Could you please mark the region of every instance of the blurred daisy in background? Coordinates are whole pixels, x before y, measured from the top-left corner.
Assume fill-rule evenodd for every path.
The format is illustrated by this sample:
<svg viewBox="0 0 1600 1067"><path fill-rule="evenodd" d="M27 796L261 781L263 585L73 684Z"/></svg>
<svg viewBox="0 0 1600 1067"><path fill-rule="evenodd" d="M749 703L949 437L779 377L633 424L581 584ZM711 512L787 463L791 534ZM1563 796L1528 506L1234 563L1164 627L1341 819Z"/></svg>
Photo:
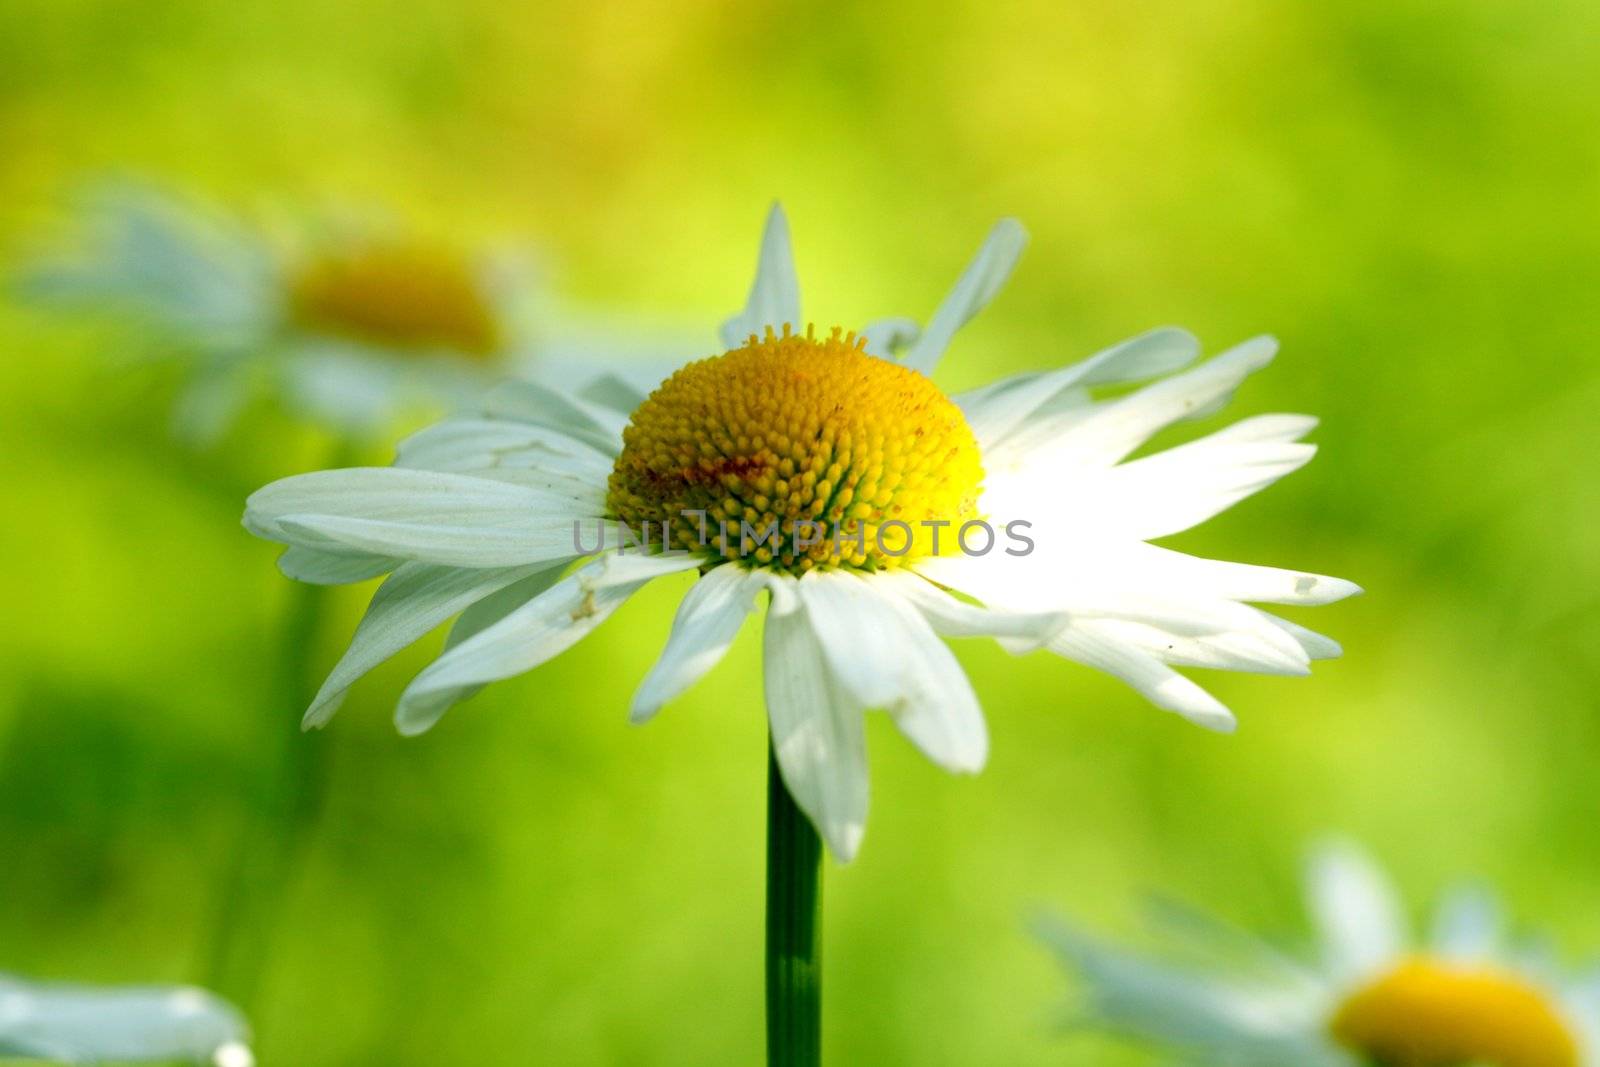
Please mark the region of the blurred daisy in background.
<svg viewBox="0 0 1600 1067"><path fill-rule="evenodd" d="M605 392L634 372L653 385L649 345L618 332L576 330L535 281L526 252L473 250L377 219L302 212L252 223L207 204L144 183L105 182L87 191L58 245L36 258L18 286L36 305L112 327L105 353L118 364L165 364L182 384L173 412L179 436L198 446L215 445L252 401L269 401L291 418L332 436L333 465L392 441L405 428L477 402L494 382L514 374L550 372ZM326 762L317 746L290 737L269 747L259 763L263 790L231 861L218 862L217 908L202 980L252 1009L286 888L321 803ZM304 704L316 690L320 664L314 651L328 607L323 588L297 589L282 611L277 677L266 693L273 739L289 726L277 712Z"/></svg>
<svg viewBox="0 0 1600 1067"><path fill-rule="evenodd" d="M747 306L721 329L722 353L686 365L646 398L619 388L582 397L523 383L497 391L480 414L444 421L402 442L395 467L323 471L278 481L250 497L244 523L257 535L287 545L281 569L304 582L344 583L388 573L348 651L306 711L306 726L323 725L357 678L458 613L443 654L404 691L396 715L401 731L419 734L481 685L528 671L578 641L654 577L697 570L665 648L634 697L632 720L644 722L718 663L763 591L771 598L765 626L765 695L776 761L788 790L843 861L855 855L865 826L869 790L862 712L881 708L926 756L952 771L977 772L987 757L987 730L973 689L941 636L995 636L1016 650L1042 647L1123 678L1154 703L1210 728L1231 729L1231 713L1171 665L1296 674L1340 651L1335 642L1243 603L1324 604L1358 591L1352 583L1309 573L1199 559L1144 543L1192 526L1306 463L1315 449L1299 441L1315 420L1286 414L1251 418L1192 443L1124 463L1130 453L1167 425L1213 412L1276 351L1271 339L1256 339L1179 374L1200 350L1183 330L1156 329L1065 369L1023 374L950 399L928 379L957 331L997 295L1026 242L1019 224L1000 222L924 329L905 319L884 320L855 332L803 330L786 219L773 208ZM598 534L612 521L665 536L674 552L602 552ZM998 526L1026 519L1034 551L996 540ZM1090 388L1161 378L1119 398L1094 402Z"/></svg>
<svg viewBox="0 0 1600 1067"><path fill-rule="evenodd" d="M295 417L324 426L346 440L387 442L385 432L474 403L487 387L503 377L547 371L573 383L597 377L602 357L651 383L667 341L655 346L636 335L576 333L537 285L527 251L471 249L373 218L317 216L254 226L215 207L149 185L118 181L89 189L59 246L42 255L21 280L20 291L40 306L125 324L115 354L134 360L181 363L184 386L175 409L175 426L182 437L203 445L217 439L252 400L270 397ZM657 358L637 370L641 353Z"/></svg>
<svg viewBox="0 0 1600 1067"><path fill-rule="evenodd" d="M181 1061L219 1067L252 1067L254 1058L248 1044L248 1029L238 1011L217 997L198 988L176 986L102 987L30 982L0 974L0 1056L74 1064L117 1062Z"/></svg>
<svg viewBox="0 0 1600 1067"><path fill-rule="evenodd" d="M1317 849L1306 868L1306 895L1317 943L1310 954L1289 954L1228 925L1173 906L1156 910L1161 955L1139 953L1111 946L1071 925L1051 919L1040 927L1046 940L1082 981L1087 999L1080 1022L1161 1046L1187 1063L1239 1067L1588 1067L1600 1064L1600 979L1593 970L1581 978L1562 973L1542 943L1512 940L1495 896L1478 886L1459 887L1443 897L1425 937L1413 939L1405 928L1403 903L1386 877L1366 855L1347 843Z"/></svg>

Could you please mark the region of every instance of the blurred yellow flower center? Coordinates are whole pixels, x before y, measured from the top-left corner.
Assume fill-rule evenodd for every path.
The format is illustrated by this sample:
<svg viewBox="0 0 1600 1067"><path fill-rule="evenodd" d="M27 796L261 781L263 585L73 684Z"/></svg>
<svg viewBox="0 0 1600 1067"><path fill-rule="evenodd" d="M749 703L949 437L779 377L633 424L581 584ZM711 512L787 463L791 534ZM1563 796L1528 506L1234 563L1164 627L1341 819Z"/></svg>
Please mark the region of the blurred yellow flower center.
<svg viewBox="0 0 1600 1067"><path fill-rule="evenodd" d="M1490 968L1468 967L1425 958L1409 959L1345 999L1329 1025L1337 1042L1385 1067L1461 1067L1470 1063L1499 1067L1577 1067L1579 1062L1576 1041L1547 995L1517 976Z"/></svg>
<svg viewBox="0 0 1600 1067"><path fill-rule="evenodd" d="M472 263L453 250L401 243L372 243L322 255L307 262L289 282L290 315L302 328L395 349L440 349L481 357L496 351L502 342L498 321Z"/></svg>
<svg viewBox="0 0 1600 1067"><path fill-rule="evenodd" d="M797 573L816 567L891 568L935 552L954 551L961 523L974 519L983 474L977 443L960 410L922 374L864 352L864 340L836 329L825 339L794 335L786 325L781 336L770 331L737 349L687 365L665 382L633 413L608 487L611 513L635 532L650 522L657 542L664 522L674 546Z"/></svg>

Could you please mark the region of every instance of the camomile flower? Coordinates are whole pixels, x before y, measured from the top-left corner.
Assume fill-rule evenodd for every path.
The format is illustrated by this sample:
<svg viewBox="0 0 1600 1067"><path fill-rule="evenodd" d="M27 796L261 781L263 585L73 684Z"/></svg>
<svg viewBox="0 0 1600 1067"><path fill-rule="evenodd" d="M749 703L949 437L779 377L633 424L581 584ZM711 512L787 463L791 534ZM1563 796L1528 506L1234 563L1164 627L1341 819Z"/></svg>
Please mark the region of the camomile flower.
<svg viewBox="0 0 1600 1067"><path fill-rule="evenodd" d="M30 982L0 974L0 1056L74 1064L113 1062L181 1061L219 1067L252 1067L254 1059L248 1044L248 1029L237 1011L216 996L193 987L98 987Z"/></svg>
<svg viewBox="0 0 1600 1067"><path fill-rule="evenodd" d="M302 581L337 584L386 575L348 650L306 712L306 726L322 726L358 677L457 614L443 653L404 690L395 717L402 733L419 734L482 685L529 671L585 637L650 580L687 571L698 575L681 602L664 649L633 697L631 720L643 723L717 664L750 614L763 603L765 700L776 764L786 788L842 861L857 853L869 807L864 712L881 709L927 757L951 771L977 772L987 759L988 733L973 688L942 637L992 636L1014 650L1042 649L1119 676L1156 705L1216 730L1233 727L1230 712L1174 666L1305 675L1312 660L1338 655L1337 644L1250 604L1321 605L1358 591L1351 583L1315 574L1199 558L1147 543L1197 524L1309 461L1310 417L1258 416L1149 457L1128 457L1161 428L1215 412L1247 376L1272 361L1276 344L1260 337L1193 367L1200 346L1186 331L1158 328L1065 368L1023 373L951 398L930 379L956 332L998 294L1026 242L1017 222L1000 222L925 327L894 318L851 331L805 326L785 216L775 206L766 227L746 307L722 327L719 353L681 367L646 397L619 387L581 397L526 383L500 387L479 414L446 420L402 442L394 467L320 471L274 482L249 498L244 523L257 535L287 545L281 569ZM1142 382L1143 387L1097 401L1094 388Z"/></svg>
<svg viewBox="0 0 1600 1067"><path fill-rule="evenodd" d="M76 232L25 274L21 292L46 306L132 324L123 356L182 362L186 382L174 415L179 433L202 444L218 438L251 399L270 396L291 414L333 429L346 438L365 439L390 428L401 415L438 415L476 401L525 344L526 273L514 259L473 252L391 227L364 223L328 226L314 233L302 225L290 240L193 202L142 185L114 184L95 188L76 221Z"/></svg>
<svg viewBox="0 0 1600 1067"><path fill-rule="evenodd" d="M1397 892L1367 856L1346 843L1316 850L1307 868L1307 899L1317 944L1309 955L1289 955L1230 926L1175 907L1158 912L1161 930L1182 963L1114 948L1062 923L1048 923L1042 934L1087 986L1087 1023L1166 1047L1186 1063L1251 1067L1589 1067L1600 1064L1600 983L1563 975L1539 944L1519 944L1508 936L1498 901L1481 887L1458 887L1443 899L1424 938L1409 937Z"/></svg>

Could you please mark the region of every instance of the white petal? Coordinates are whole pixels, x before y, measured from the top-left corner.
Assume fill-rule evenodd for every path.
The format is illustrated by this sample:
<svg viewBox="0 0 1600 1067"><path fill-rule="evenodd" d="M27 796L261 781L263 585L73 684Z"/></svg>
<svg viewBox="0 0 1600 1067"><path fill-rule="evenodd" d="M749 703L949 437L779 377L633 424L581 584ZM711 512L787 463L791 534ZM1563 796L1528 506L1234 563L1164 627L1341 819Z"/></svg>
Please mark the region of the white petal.
<svg viewBox="0 0 1600 1067"><path fill-rule="evenodd" d="M1174 633L1149 624L1124 620L1102 619L1079 622L1093 632L1141 649L1170 665L1270 674L1298 676L1310 673L1309 660L1304 650L1283 632L1267 624L1250 631L1232 630L1209 634L1189 635Z"/></svg>
<svg viewBox="0 0 1600 1067"><path fill-rule="evenodd" d="M1502 909L1496 896L1484 887L1476 885L1458 886L1448 893L1437 909L1430 939L1435 951L1449 958L1464 961L1483 962L1495 959L1502 949L1505 930Z"/></svg>
<svg viewBox="0 0 1600 1067"><path fill-rule="evenodd" d="M562 576L560 567L539 571L475 602L464 611L450 629L443 650L447 652L471 637L495 624L550 588ZM435 721L455 705L471 698L484 688L482 684L468 684L450 689L431 692L417 707Z"/></svg>
<svg viewBox="0 0 1600 1067"><path fill-rule="evenodd" d="M879 358L894 360L903 348L915 342L920 335L920 326L915 320L903 317L893 317L868 323L859 333L866 339L866 351Z"/></svg>
<svg viewBox="0 0 1600 1067"><path fill-rule="evenodd" d="M888 710L903 734L937 764L955 772L977 772L986 761L988 746L986 726L974 692L963 670L923 617L900 597L874 587L873 580L844 571L813 572L800 579L798 589L831 671L859 708Z"/></svg>
<svg viewBox="0 0 1600 1067"><path fill-rule="evenodd" d="M558 430L510 419L454 418L437 423L399 442L395 466L460 474L523 485L563 499L580 511L597 514L604 512L608 480L614 460L585 443Z"/></svg>
<svg viewBox="0 0 1600 1067"><path fill-rule="evenodd" d="M1237 723L1227 708L1193 682L1172 670L1150 654L1127 643L1114 640L1075 625L1052 639L1048 647L1060 655L1111 674L1132 686L1156 706L1176 713L1202 727L1220 732L1233 732Z"/></svg>
<svg viewBox="0 0 1600 1067"><path fill-rule="evenodd" d="M292 579L312 584L330 585L359 583L386 574L400 565L403 561L388 557L358 552L337 547L331 551L291 545L279 557L277 563L281 573Z"/></svg>
<svg viewBox="0 0 1600 1067"><path fill-rule="evenodd" d="M628 379L613 371L607 371L586 384L578 392L580 398L629 417L648 396L650 388ZM648 375L654 379L651 385L660 384L676 367L675 363L671 368L663 366ZM641 368L631 368L638 372Z"/></svg>
<svg viewBox="0 0 1600 1067"><path fill-rule="evenodd" d="M298 344L275 363L279 390L285 407L296 415L336 428L346 437L364 438L377 436L414 397L408 389L408 377L402 364L355 345L319 341ZM425 408L443 407L442 398L434 398Z"/></svg>
<svg viewBox="0 0 1600 1067"><path fill-rule="evenodd" d="M26 982L0 975L0 1056L82 1063L109 1061L181 1060L210 1063L226 1067L248 1067L247 1026L237 1010L214 995L192 987L97 987Z"/></svg>
<svg viewBox="0 0 1600 1067"><path fill-rule="evenodd" d="M602 493L614 459L590 444L556 429L509 419L459 417L441 421L403 440L398 446L396 466L447 472L475 472L502 466L529 467L583 478Z"/></svg>
<svg viewBox="0 0 1600 1067"><path fill-rule="evenodd" d="M1140 380L1169 372L1190 363L1199 353L1199 342L1189 331L1163 326L1119 343L1073 365L1053 371L1020 374L955 397L985 453L1003 444L1028 448L1058 436L1058 427L1052 420L1063 394L1089 386Z"/></svg>
<svg viewBox="0 0 1600 1067"><path fill-rule="evenodd" d="M406 562L379 587L352 639L351 645L324 683L304 715L303 726L310 729L324 725L349 687L366 673L475 602L532 574L536 569L559 570L560 564L497 569L462 569Z"/></svg>
<svg viewBox="0 0 1600 1067"><path fill-rule="evenodd" d="M542 520L526 519L512 526L470 526L357 519L338 516L285 516L277 522L285 538L308 546L321 547L336 544L408 560L472 568L506 567L571 559L581 553L574 548L579 538L577 527L599 520L579 515Z"/></svg>
<svg viewBox="0 0 1600 1067"><path fill-rule="evenodd" d="M1325 964L1335 981L1347 983L1363 980L1392 962L1405 948L1404 928L1398 895L1387 878L1365 853L1348 843L1332 842L1319 847L1310 858L1307 875L1307 895L1313 923L1318 933Z"/></svg>
<svg viewBox="0 0 1600 1067"><path fill-rule="evenodd" d="M1128 621L1182 637L1208 637L1234 632L1256 634L1265 643L1300 664L1307 662L1303 651L1291 636L1265 622L1257 610L1230 600L1177 590L1167 593L1152 591L1114 572L1101 581L1082 580L1069 583L1072 587L1052 599L1065 600L1064 608L1079 618Z"/></svg>
<svg viewBox="0 0 1600 1067"><path fill-rule="evenodd" d="M1308 572L1208 559L1138 542L1055 544L1037 531L1038 550L1028 557L1010 557L995 552L983 557L950 556L922 561L917 568L935 580L990 603L1014 609L1070 610L1072 606L1087 607L1091 597L1083 591L1093 588L1095 606L1106 611L1142 598L1150 604L1225 600L1313 606L1328 604L1362 592L1360 587L1346 580Z"/></svg>
<svg viewBox="0 0 1600 1067"><path fill-rule="evenodd" d="M267 252L259 238L206 211L156 188L115 181L98 183L77 206L85 221L80 240L22 271L17 281L19 294L48 306L75 312L130 314L185 335L189 341L210 347L261 344L263 334L272 328L277 288Z"/></svg>
<svg viewBox="0 0 1600 1067"><path fill-rule="evenodd" d="M340 546L371 554L470 567L513 566L579 555L573 548L576 523L595 519L561 495L484 478L397 468L358 468L305 474L275 482L248 498L245 526L262 537L328 551Z"/></svg>
<svg viewBox="0 0 1600 1067"><path fill-rule="evenodd" d="M278 480L252 494L247 500L246 523L263 536L275 539L275 524L284 517L327 516L408 523L433 523L451 520L467 524L501 525L525 520L531 515L571 514L564 497L497 481L457 474L389 467L364 467L311 472Z"/></svg>
<svg viewBox="0 0 1600 1067"><path fill-rule="evenodd" d="M780 204L774 203L770 209L764 229L755 279L743 311L726 322L721 329L721 338L725 348L732 349L743 345L751 335L761 336L768 327L780 333L785 323L798 332L801 328L799 287L792 254L788 222Z"/></svg>
<svg viewBox="0 0 1600 1067"><path fill-rule="evenodd" d="M597 407L613 418L627 418L661 382L690 360L706 355L703 331L664 331L658 323L620 321L614 311L575 314L568 308L540 322L538 341L512 356L514 376L536 381L587 405L592 414Z"/></svg>
<svg viewBox="0 0 1600 1067"><path fill-rule="evenodd" d="M766 575L729 562L709 571L693 585L677 611L667 644L635 694L629 716L634 723L646 722L667 702L689 688L721 660L753 606L757 593L769 583Z"/></svg>
<svg viewBox="0 0 1600 1067"><path fill-rule="evenodd" d="M1268 986L1226 973L1195 973L1107 945L1062 922L1040 923L1040 935L1084 982L1094 1020L1108 1029L1180 1049L1189 1055L1182 1062L1228 1064L1237 1067L1347 1067L1348 1059L1324 1040L1319 1030L1328 1007L1323 999L1300 985L1286 987Z"/></svg>
<svg viewBox="0 0 1600 1067"><path fill-rule="evenodd" d="M491 418L523 422L559 431L566 436L580 441L606 456L615 456L621 450L621 432L627 421L627 416L607 406L590 403L535 381L520 379L502 382L487 393L483 405L484 413Z"/></svg>
<svg viewBox="0 0 1600 1067"><path fill-rule="evenodd" d="M1362 592L1361 587L1347 580L1301 571L1207 559L1147 545L1141 545L1128 557L1153 583L1239 601L1285 604L1325 605Z"/></svg>
<svg viewBox="0 0 1600 1067"><path fill-rule="evenodd" d="M1092 516L1097 535L1149 540L1184 531L1210 518L1307 463L1315 453L1315 446L1283 439L1259 437L1263 425L1282 427L1284 416L1265 416L1261 420L1251 419L1207 437L1133 461L1110 467L1089 467L1080 478L1063 477L1054 465L1039 470L1041 480L1048 479L1054 486L1058 510L1070 512L1069 516ZM1297 424L1309 430L1313 420L1304 420Z"/></svg>
<svg viewBox="0 0 1600 1067"><path fill-rule="evenodd" d="M1268 336L1250 340L1189 371L1145 387L1128 396L1096 407L1092 414L1068 427L1058 438L1038 444L1029 454L1025 462L1069 470L1087 466L1108 466L1120 460L1162 428L1178 420L1204 417L1226 402L1246 376L1270 363L1276 352L1276 341Z"/></svg>
<svg viewBox="0 0 1600 1067"><path fill-rule="evenodd" d="M1017 611L1064 612L1076 616L1131 619L1192 636L1229 630L1260 630L1265 621L1259 612L1234 601L1322 604L1360 591L1353 584L1325 576L1203 559L1136 542L1076 543L1036 533L1038 551L1020 558L993 551L985 556L950 555L919 561L917 571L930 579L995 606Z"/></svg>
<svg viewBox="0 0 1600 1067"><path fill-rule="evenodd" d="M933 316L922 336L905 352L902 363L930 376L956 332L992 301L1009 277L1027 242L1026 230L1015 219L1003 219L994 226L977 253Z"/></svg>
<svg viewBox="0 0 1600 1067"><path fill-rule="evenodd" d="M1313 998L1324 1004L1328 989L1324 980L1309 963L1225 919L1158 891L1145 901L1143 909L1154 936L1159 939L1163 952L1181 953L1183 958L1214 959L1218 966L1306 998ZM1317 1012L1319 1020L1324 1011L1320 1006Z"/></svg>
<svg viewBox="0 0 1600 1067"><path fill-rule="evenodd" d="M787 789L842 863L854 858L863 835L867 813L869 786L863 715L832 678L804 607L793 593L793 579L780 580L791 587L787 596L775 594L765 621L763 667L765 694L775 756ZM781 603L791 610L778 610Z"/></svg>
<svg viewBox="0 0 1600 1067"><path fill-rule="evenodd" d="M875 576L873 581L910 603L928 622L937 634L946 637L970 637L981 636L1014 638L1040 647L1056 632L1070 621L1070 616L1061 612L1013 612L959 600L952 594L919 575L902 571L889 571Z"/></svg>
<svg viewBox="0 0 1600 1067"><path fill-rule="evenodd" d="M209 448L219 441L254 395L254 383L236 362L228 361L201 371L187 384L174 405L172 419L175 434L179 439L203 448Z"/></svg>
<svg viewBox="0 0 1600 1067"><path fill-rule="evenodd" d="M1326 660L1340 658L1343 653L1342 647L1337 641L1299 625L1262 611L1263 617L1271 624L1283 630L1296 640L1311 660Z"/></svg>
<svg viewBox="0 0 1600 1067"><path fill-rule="evenodd" d="M405 735L420 733L433 726L445 708L438 705L441 694L520 674L559 654L593 630L635 592L653 578L698 566L700 559L689 556L636 556L611 554L589 563L491 626L444 653L412 682L403 695L396 713L397 726Z"/></svg>

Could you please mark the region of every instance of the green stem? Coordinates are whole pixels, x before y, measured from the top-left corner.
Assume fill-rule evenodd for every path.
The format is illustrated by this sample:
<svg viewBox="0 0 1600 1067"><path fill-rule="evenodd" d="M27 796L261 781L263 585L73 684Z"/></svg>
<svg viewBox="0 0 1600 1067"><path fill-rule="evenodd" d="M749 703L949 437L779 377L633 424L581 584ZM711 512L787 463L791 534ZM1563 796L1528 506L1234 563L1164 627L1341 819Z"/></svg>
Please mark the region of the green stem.
<svg viewBox="0 0 1600 1067"><path fill-rule="evenodd" d="M228 997L249 1015L253 1011L272 946L276 942L287 898L326 791L327 738L300 730L299 715L311 703L320 682L316 652L332 590L328 587L294 582L289 587L280 629L263 756L268 769L258 791L251 791L252 805L230 860L221 868L203 983Z"/></svg>
<svg viewBox="0 0 1600 1067"><path fill-rule="evenodd" d="M768 1067L816 1067L820 1062L820 838L807 817L799 810L783 781L775 756L769 745L766 937L766 992Z"/></svg>
<svg viewBox="0 0 1600 1067"><path fill-rule="evenodd" d="M236 853L221 882L206 982L248 1012L254 1008L263 973L308 832L320 810L325 784L325 738L300 733L297 713L309 704L317 683L311 670L329 588L296 583L291 589L281 636L281 660L269 724L271 777L240 838Z"/></svg>

